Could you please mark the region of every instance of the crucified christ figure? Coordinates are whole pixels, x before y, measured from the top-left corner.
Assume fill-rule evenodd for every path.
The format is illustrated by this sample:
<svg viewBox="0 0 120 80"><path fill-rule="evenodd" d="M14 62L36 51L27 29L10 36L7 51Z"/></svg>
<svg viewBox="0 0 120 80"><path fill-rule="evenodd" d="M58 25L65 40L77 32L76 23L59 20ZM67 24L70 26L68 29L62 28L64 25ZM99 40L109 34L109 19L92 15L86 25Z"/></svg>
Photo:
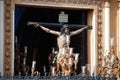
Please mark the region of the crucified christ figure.
<svg viewBox="0 0 120 80"><path fill-rule="evenodd" d="M88 28L88 26L81 28L75 31L72 31L70 32L67 25L63 25L63 26L60 31L61 32L53 30L52 30L43 26L40 25L36 27L39 27L46 32L49 33L59 36L57 38L57 42L58 48L59 50L63 48L64 47L65 47L69 48L70 42L70 37L72 36L80 33L84 30Z"/></svg>
<svg viewBox="0 0 120 80"><path fill-rule="evenodd" d="M41 27L39 28L43 30L46 32L57 36L57 42L58 50L65 48L63 47L69 48L70 42L70 37L74 35L76 35L80 33L84 30L87 29L91 29L91 25L90 27L88 26L83 27L77 30L73 31L70 32L69 27L68 29L68 25L65 24L65 26L64 24L60 31L58 31L52 30L39 24L35 22L30 22L27 24L34 24L36 28L37 27Z"/></svg>

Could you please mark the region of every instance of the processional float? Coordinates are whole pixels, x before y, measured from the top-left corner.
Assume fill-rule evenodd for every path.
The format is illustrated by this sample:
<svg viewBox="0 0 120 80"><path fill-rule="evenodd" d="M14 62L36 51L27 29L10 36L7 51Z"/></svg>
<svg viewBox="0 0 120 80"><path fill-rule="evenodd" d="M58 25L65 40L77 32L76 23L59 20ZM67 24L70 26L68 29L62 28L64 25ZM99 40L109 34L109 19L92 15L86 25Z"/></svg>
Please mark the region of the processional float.
<svg viewBox="0 0 120 80"><path fill-rule="evenodd" d="M53 49L52 54L56 55L52 58L52 63L50 65L50 75L55 76L62 75L69 76L71 74L76 74L78 60L79 58L79 53L75 53L73 52L74 48L70 47L67 45L65 46L67 47L64 47L58 51L54 51ZM29 22L28 21L27 26L34 25L36 27L40 25L48 27L47 26L51 27L49 26L62 27L67 24L63 24L68 22L68 15L66 14L64 14L63 10L59 15L59 23L51 23L35 22ZM34 60L32 61L31 72L31 76L34 76L39 74L39 72L37 71L35 71L35 67L37 62ZM92 26L75 24L68 24L66 25L70 27L68 28L74 28L72 27L77 28L81 28L86 26L90 29L92 29ZM82 73L85 74L86 72L86 68L88 73L90 72L90 70L89 65L87 65L85 66L80 67L82 68ZM46 76L46 68L44 65L44 73ZM53 64L57 64L55 65L53 67ZM27 67L24 68L27 69Z"/></svg>
<svg viewBox="0 0 120 80"><path fill-rule="evenodd" d="M73 50L75 48L70 47L69 45L65 44L64 47L63 47L58 51L54 51L53 49L52 54L56 54L56 58L54 55L54 58L52 62L54 62L51 64L57 64L53 66L50 65L50 75L55 76L60 76L58 75L62 76L60 75L69 76L71 74L76 74L77 66L78 61L79 53L74 53ZM42 23L32 22L28 22L28 25L34 25L35 27L43 25L41 26L57 26L61 27L65 25L66 24L62 25L64 24L59 24L55 23L57 24L51 23ZM86 67L87 69L88 70L91 68L88 68L89 65L87 65L87 67L86 66L82 66L82 71L83 69L82 73L87 73L84 71L86 71ZM67 26L74 27L74 26L79 27L84 27L87 25L77 25L67 24ZM67 41L69 37L66 37L66 39ZM91 26L89 27L88 25L88 28L91 28ZM48 30L48 28L46 32L50 31ZM33 61L33 65L36 65L34 63Z"/></svg>

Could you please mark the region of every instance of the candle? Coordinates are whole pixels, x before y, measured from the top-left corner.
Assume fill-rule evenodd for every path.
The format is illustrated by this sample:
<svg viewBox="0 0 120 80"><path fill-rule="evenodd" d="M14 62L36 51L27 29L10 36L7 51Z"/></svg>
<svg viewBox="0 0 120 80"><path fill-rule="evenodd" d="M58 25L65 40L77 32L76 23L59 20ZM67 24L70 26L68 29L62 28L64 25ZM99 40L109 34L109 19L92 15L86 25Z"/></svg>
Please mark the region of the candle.
<svg viewBox="0 0 120 80"><path fill-rule="evenodd" d="M57 55L57 62L61 54L59 52Z"/></svg>
<svg viewBox="0 0 120 80"><path fill-rule="evenodd" d="M111 38L110 41L110 46L114 46L114 38Z"/></svg>
<svg viewBox="0 0 120 80"><path fill-rule="evenodd" d="M26 58L23 58L23 63L25 66L26 62Z"/></svg>
<svg viewBox="0 0 120 80"><path fill-rule="evenodd" d="M46 72L46 66L44 64L44 72Z"/></svg>
<svg viewBox="0 0 120 80"><path fill-rule="evenodd" d="M53 49L52 47L52 53L56 52L55 51L54 47Z"/></svg>
<svg viewBox="0 0 120 80"><path fill-rule="evenodd" d="M108 74L112 73L111 72L110 68L108 71Z"/></svg>
<svg viewBox="0 0 120 80"><path fill-rule="evenodd" d="M59 52L55 51L54 54L57 54Z"/></svg>
<svg viewBox="0 0 120 80"><path fill-rule="evenodd" d="M25 54L27 54L27 46L25 46L24 49Z"/></svg>
<svg viewBox="0 0 120 80"><path fill-rule="evenodd" d="M75 54L75 61L78 61L79 54L77 54L79 53Z"/></svg>
<svg viewBox="0 0 120 80"><path fill-rule="evenodd" d="M36 62L37 61L32 61L32 68L35 68Z"/></svg>
<svg viewBox="0 0 120 80"><path fill-rule="evenodd" d="M73 52L73 48L70 48L70 50L69 54L71 55Z"/></svg>
<svg viewBox="0 0 120 80"><path fill-rule="evenodd" d="M85 73L86 66L82 66L81 69L82 67L82 73L86 74Z"/></svg>
<svg viewBox="0 0 120 80"><path fill-rule="evenodd" d="M113 64L114 58L116 56L112 55L111 55L111 61Z"/></svg>
<svg viewBox="0 0 120 80"><path fill-rule="evenodd" d="M63 50L62 54L65 54L65 48L63 48Z"/></svg>
<svg viewBox="0 0 120 80"><path fill-rule="evenodd" d="M56 73L55 72L55 67L52 67L52 74Z"/></svg>
<svg viewBox="0 0 120 80"><path fill-rule="evenodd" d="M72 60L73 59L69 58L69 65L72 66Z"/></svg>
<svg viewBox="0 0 120 80"><path fill-rule="evenodd" d="M90 71L90 64L86 64L87 70Z"/></svg>
<svg viewBox="0 0 120 80"><path fill-rule="evenodd" d="M68 35L66 35L66 41L69 42L70 40L70 36Z"/></svg>
<svg viewBox="0 0 120 80"><path fill-rule="evenodd" d="M60 49L58 54L62 54L63 53L63 49Z"/></svg>

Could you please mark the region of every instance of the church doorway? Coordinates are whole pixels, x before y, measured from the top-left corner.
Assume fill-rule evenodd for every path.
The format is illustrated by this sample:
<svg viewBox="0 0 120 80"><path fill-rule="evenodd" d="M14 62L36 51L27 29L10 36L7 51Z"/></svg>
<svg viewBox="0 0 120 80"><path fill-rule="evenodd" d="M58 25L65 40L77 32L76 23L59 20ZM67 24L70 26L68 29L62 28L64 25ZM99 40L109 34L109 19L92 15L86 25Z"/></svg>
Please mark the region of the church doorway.
<svg viewBox="0 0 120 80"><path fill-rule="evenodd" d="M62 11L69 15L68 22L67 24L83 25L87 25L87 17L88 11L86 10L78 10L68 9L46 8L42 8L22 6L16 6L15 9L15 36L17 36L17 46L15 43L15 54L19 53L24 54L24 46L27 46L27 52L26 65L29 66L29 72L31 71L32 61L34 59L35 59L37 63L36 64L36 70L40 72L42 74L44 74L43 68L44 66L46 67L46 71L49 72L49 66L48 55L52 53L52 49L53 47L56 48L57 46L57 40L56 42L57 37L51 34L49 34L45 32L40 29L38 29L33 26L27 26L27 22L31 21L34 22L39 22L54 23L58 23L59 25L58 18L58 14ZM81 66L86 64L88 63L87 56L87 31L85 30L79 34L71 37L71 44L70 46L74 48L73 52L75 53L79 53L80 54L79 58L77 74L81 72ZM59 31L61 27L53 26L47 26L48 28ZM24 62L22 56L20 56L20 65ZM70 29L71 31L74 30L76 30L80 27L74 27ZM17 73L17 70L15 65L15 73ZM21 71L20 69L19 71ZM15 64L16 66L16 63Z"/></svg>

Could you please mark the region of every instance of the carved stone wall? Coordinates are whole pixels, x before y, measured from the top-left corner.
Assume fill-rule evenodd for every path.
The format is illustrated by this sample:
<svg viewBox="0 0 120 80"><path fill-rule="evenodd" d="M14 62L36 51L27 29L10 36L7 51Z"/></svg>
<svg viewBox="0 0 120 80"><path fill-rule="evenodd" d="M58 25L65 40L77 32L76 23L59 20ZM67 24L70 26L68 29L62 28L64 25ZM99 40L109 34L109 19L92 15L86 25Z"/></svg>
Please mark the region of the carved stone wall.
<svg viewBox="0 0 120 80"><path fill-rule="evenodd" d="M19 4L24 2L29 3L37 3L37 4L39 3L54 4L52 3L56 4L60 3L61 5L61 3L67 5L67 4L71 4L73 5L80 4L78 5L79 7L81 3L82 4L87 5L85 6L92 5L97 5L98 7L98 24L97 31L98 29L97 33L98 31L97 35L98 33L97 37L98 35L97 39L98 38L97 42L98 46L97 51L98 51L97 55L98 53L98 59L97 57L98 63L98 68L102 66L101 65L102 60L101 62L102 48L102 31L101 27L102 29L101 24L102 24L101 20L102 14L101 16L102 11L101 4L102 4L102 0L4 0L4 10L5 8L4 13L4 41L5 39L4 44L4 75L12 75L12 30L13 26L12 25L13 17L12 13L13 15L13 10L15 6L15 3L19 3Z"/></svg>

